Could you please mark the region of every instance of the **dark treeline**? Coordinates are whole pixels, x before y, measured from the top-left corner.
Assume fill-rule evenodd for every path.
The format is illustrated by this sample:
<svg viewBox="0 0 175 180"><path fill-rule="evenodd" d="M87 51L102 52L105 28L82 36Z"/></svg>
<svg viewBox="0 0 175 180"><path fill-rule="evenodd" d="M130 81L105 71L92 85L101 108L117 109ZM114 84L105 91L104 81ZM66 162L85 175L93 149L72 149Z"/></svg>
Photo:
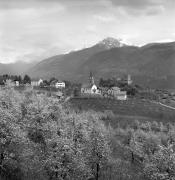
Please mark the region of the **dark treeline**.
<svg viewBox="0 0 175 180"><path fill-rule="evenodd" d="M4 84L7 79L11 79L13 81L19 81L21 84L22 80L23 80L21 76L13 75L3 74L5 75L0 75L0 85L4 85Z"/></svg>
<svg viewBox="0 0 175 180"><path fill-rule="evenodd" d="M20 85L21 84L31 83L31 79L30 76L26 75L22 78L22 76L21 75L17 76L19 75L15 75L3 74L5 75L0 75L0 85L4 85L7 79L8 81L9 79L13 81L18 81Z"/></svg>
<svg viewBox="0 0 175 180"><path fill-rule="evenodd" d="M136 85L132 84L128 85L126 80L123 79L111 78L106 79L100 78L99 82L99 86L101 87L105 87L109 88L117 86L118 87L123 91L126 91L128 95L136 95L139 90L143 88L138 85Z"/></svg>

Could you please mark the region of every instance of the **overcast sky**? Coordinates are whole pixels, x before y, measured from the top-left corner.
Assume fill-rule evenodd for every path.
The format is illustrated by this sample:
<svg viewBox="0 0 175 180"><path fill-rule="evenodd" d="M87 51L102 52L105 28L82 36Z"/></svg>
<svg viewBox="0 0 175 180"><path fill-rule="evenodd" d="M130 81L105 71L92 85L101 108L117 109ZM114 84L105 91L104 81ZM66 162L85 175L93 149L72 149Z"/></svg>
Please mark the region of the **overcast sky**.
<svg viewBox="0 0 175 180"><path fill-rule="evenodd" d="M5 63L17 61L17 60L28 61L40 60L46 57L90 46L106 37L120 38L124 41L135 45L141 45L152 42L156 42L175 41L175 0L0 0L0 61Z"/></svg>

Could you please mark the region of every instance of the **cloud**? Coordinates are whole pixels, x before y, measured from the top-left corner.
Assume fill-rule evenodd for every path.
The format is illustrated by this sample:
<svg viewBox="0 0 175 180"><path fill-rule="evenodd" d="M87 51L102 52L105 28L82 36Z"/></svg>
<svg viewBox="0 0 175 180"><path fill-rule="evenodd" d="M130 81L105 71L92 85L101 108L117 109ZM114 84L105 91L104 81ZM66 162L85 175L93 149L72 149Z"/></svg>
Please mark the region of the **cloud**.
<svg viewBox="0 0 175 180"><path fill-rule="evenodd" d="M92 45L108 36L112 36L117 38L121 38L134 44L147 43L159 39L173 39L175 36L175 26L173 22L175 15L174 8L175 0L0 0L0 37L1 41L0 46L0 61L8 61L25 60L30 61L38 59L40 60L53 55L68 52L72 50L83 48L85 44L87 46Z"/></svg>
<svg viewBox="0 0 175 180"><path fill-rule="evenodd" d="M36 8L48 8L56 6L63 6L63 2L62 4L61 1L57 0L58 1L54 0L7 0L3 1L5 0L0 0L0 9L19 9Z"/></svg>
<svg viewBox="0 0 175 180"><path fill-rule="evenodd" d="M106 23L115 21L115 17L111 15L94 15L94 17L93 15L94 19L99 21L102 22Z"/></svg>
<svg viewBox="0 0 175 180"><path fill-rule="evenodd" d="M88 25L86 29L88 33L98 33L97 26L95 25Z"/></svg>
<svg viewBox="0 0 175 180"><path fill-rule="evenodd" d="M114 5L127 7L138 8L144 8L150 6L156 5L161 3L163 1L161 0L111 0L111 1Z"/></svg>
<svg viewBox="0 0 175 180"><path fill-rule="evenodd" d="M146 10L146 14L148 15L152 15L150 16L160 14L164 12L165 12L165 10L164 6L160 5L161 6L151 7Z"/></svg>
<svg viewBox="0 0 175 180"><path fill-rule="evenodd" d="M142 15L146 15L151 16L161 14L165 12L166 11L173 10L174 7L175 9L175 1L173 0L110 0L113 6L113 7L120 8L126 13L130 15L138 16L139 14Z"/></svg>

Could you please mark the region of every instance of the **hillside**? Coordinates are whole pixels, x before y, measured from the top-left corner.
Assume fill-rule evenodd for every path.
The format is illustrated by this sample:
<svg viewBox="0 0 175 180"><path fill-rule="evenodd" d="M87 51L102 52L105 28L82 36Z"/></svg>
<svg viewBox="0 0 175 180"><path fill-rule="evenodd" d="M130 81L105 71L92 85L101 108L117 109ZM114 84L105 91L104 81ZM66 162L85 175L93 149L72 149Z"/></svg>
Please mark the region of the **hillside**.
<svg viewBox="0 0 175 180"><path fill-rule="evenodd" d="M157 88L165 88L174 89L175 87L175 47L175 43L154 43L146 45L142 47L130 46L125 45L121 43L117 39L115 42L113 38L108 38L98 43L92 47L72 52L68 54L55 56L45 60L41 62L32 68L27 72L34 77L41 77L46 78L55 77L68 80L76 80L83 81L87 79L87 76L91 70L97 79L100 77L104 77L119 76L130 73L134 79L136 83Z"/></svg>
<svg viewBox="0 0 175 180"><path fill-rule="evenodd" d="M80 73L94 71L97 77L105 76L107 77L125 74L131 74L134 78L137 83L142 84L146 86L150 86L160 88L175 88L175 43L167 43L163 44L155 44L144 46L140 48L131 46L122 47L120 48L116 48L96 54L90 58L88 60L80 69Z"/></svg>
<svg viewBox="0 0 175 180"><path fill-rule="evenodd" d="M47 59L43 61L38 64L33 68L31 68L28 72L31 76L49 78L54 76L55 77L66 79L73 79L77 78L81 79L81 75L77 73L78 68L82 66L91 56L95 54L103 51L112 47L120 47L121 45L119 41L111 38L107 38L95 45L89 48L83 49L78 51L74 51L67 54L55 56Z"/></svg>
<svg viewBox="0 0 175 180"><path fill-rule="evenodd" d="M142 122L148 121L151 122L155 121L160 122L166 123L169 122L173 122L175 117L175 111L171 109L165 107L147 100L131 99L128 100L123 102L124 101L118 101L111 99L97 99L89 98L85 99L81 98L75 98L70 100L71 107L77 110L87 111L89 110L93 110L96 112L106 112L113 113L113 121L111 121L112 125L117 127L118 123L128 125L137 119L138 120Z"/></svg>
<svg viewBox="0 0 175 180"><path fill-rule="evenodd" d="M24 73L34 66L36 64L32 62L33 63L29 63L18 61L20 62L18 62L7 64L0 63L0 72L1 76L3 74L20 75Z"/></svg>

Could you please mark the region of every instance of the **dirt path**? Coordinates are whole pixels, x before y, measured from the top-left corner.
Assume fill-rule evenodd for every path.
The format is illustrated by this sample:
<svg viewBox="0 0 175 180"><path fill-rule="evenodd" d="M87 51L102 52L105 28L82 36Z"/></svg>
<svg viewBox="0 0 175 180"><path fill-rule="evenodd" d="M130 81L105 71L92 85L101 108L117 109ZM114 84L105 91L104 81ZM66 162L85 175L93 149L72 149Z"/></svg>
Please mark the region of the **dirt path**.
<svg viewBox="0 0 175 180"><path fill-rule="evenodd" d="M153 103L155 103L167 108L175 110L175 107L170 106L162 103L160 102L153 101Z"/></svg>
<svg viewBox="0 0 175 180"><path fill-rule="evenodd" d="M171 109L175 110L175 107L170 106L163 104L159 102L160 105L168 108Z"/></svg>

